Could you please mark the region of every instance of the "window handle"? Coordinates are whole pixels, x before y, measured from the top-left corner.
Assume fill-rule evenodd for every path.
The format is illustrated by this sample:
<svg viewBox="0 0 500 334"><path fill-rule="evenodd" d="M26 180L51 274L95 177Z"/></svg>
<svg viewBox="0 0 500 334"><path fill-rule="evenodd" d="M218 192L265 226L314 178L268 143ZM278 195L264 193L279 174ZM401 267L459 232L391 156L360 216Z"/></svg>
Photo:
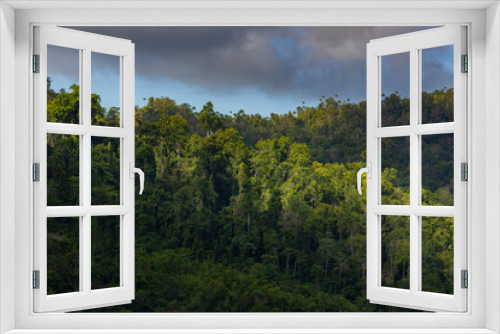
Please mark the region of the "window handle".
<svg viewBox="0 0 500 334"><path fill-rule="evenodd" d="M142 195L144 188L144 177L145 179L144 172L139 168L135 168L133 162L130 162L129 164L130 178L133 179L134 179L135 173L139 174L140 180L140 189L139 194Z"/></svg>
<svg viewBox="0 0 500 334"><path fill-rule="evenodd" d="M367 178L371 178L371 162L367 162L367 167L363 168L360 169L357 173L357 188L360 195L362 194L362 188L361 190L362 182L362 174L365 173L367 174Z"/></svg>

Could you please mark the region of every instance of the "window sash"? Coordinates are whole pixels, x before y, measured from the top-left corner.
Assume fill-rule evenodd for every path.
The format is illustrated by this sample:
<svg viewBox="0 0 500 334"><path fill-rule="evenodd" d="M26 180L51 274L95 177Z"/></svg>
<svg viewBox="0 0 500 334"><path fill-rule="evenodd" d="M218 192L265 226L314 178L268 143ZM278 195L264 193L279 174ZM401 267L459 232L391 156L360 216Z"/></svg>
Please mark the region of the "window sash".
<svg viewBox="0 0 500 334"><path fill-rule="evenodd" d="M467 96L466 92L467 76L460 73L461 54L467 54L465 39L466 27L450 27L438 28L371 41L367 47L367 160L372 166L372 177L367 180L367 298L374 303L425 310L452 311L467 312L467 289L461 289L461 270L467 270L467 183L460 180L460 162L467 162L466 117ZM431 124L421 124L420 108L421 98L421 50L445 45L454 45L454 122ZM421 216L454 217L454 295L439 294L421 291L422 256L421 251ZM429 134L443 134L454 133L454 207L421 206L421 136ZM404 52L410 52L410 126L382 127L381 116L381 56L395 54ZM382 246L381 219L382 215L398 215L410 217L410 290L385 287L381 286L382 261L381 254ZM381 205L381 137L410 136L410 205Z"/></svg>
<svg viewBox="0 0 500 334"><path fill-rule="evenodd" d="M40 54L40 73L34 75L34 161L40 163L40 182L34 183L34 270L40 270L40 288L34 290L34 312L72 311L131 302L134 296L134 180L129 177L129 162L135 162L134 133L135 121L134 90L134 45L129 41L61 28L41 26L35 27L34 46L34 54ZM47 96L46 91L47 69L47 45L53 45L80 50L80 83L80 124L47 123ZM47 221L48 217L79 217L79 291L61 294L47 295ZM47 207L47 158L46 135L50 133L80 136L79 162L80 166L79 178L80 196L80 206ZM120 56L120 95L121 105L120 116L121 127L117 128L91 126L91 52L97 52ZM92 290L91 285L91 217L108 215L120 215L120 286L106 289ZM120 205L91 205L91 140L93 136L120 138Z"/></svg>

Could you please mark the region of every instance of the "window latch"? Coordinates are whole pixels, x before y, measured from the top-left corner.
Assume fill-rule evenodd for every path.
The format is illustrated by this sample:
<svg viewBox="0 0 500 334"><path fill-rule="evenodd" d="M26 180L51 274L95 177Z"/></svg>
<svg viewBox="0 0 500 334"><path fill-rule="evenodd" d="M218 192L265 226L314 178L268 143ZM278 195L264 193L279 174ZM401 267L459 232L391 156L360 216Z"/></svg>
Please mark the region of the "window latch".
<svg viewBox="0 0 500 334"><path fill-rule="evenodd" d="M367 167L363 168L360 169L357 173L357 188L360 195L362 194L361 184L362 182L362 174L366 173L367 174L367 178L371 178L371 162L367 162Z"/></svg>
<svg viewBox="0 0 500 334"><path fill-rule="evenodd" d="M129 175L131 179L134 179L135 173L139 174L140 180L140 189L139 194L142 195L144 188L144 177L145 179L144 172L139 168L135 168L133 162L130 162L129 165Z"/></svg>

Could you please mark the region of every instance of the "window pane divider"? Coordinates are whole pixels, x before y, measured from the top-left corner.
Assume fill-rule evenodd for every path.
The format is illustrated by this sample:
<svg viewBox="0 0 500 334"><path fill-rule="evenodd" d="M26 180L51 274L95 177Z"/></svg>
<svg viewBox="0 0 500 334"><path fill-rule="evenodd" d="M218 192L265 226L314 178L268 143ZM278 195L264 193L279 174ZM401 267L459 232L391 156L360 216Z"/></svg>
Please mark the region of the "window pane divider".
<svg viewBox="0 0 500 334"><path fill-rule="evenodd" d="M413 46L410 50L410 129L411 127L410 138L410 207L414 208L421 203L421 137L414 131L421 127L420 106L420 93L421 89L420 80L420 71L419 50ZM420 255L421 251L420 234L420 217L414 214L410 215L410 290L413 294L418 291L421 284L421 264Z"/></svg>
<svg viewBox="0 0 500 334"><path fill-rule="evenodd" d="M409 216L411 213L411 207L408 205L378 205L373 208L373 213L380 215L394 215L398 216L402 215L405 216Z"/></svg>
<svg viewBox="0 0 500 334"><path fill-rule="evenodd" d="M91 206L90 209L90 214L93 216L115 216L127 214L130 210L131 209L123 205L114 205L106 206L102 205L104 206Z"/></svg>
<svg viewBox="0 0 500 334"><path fill-rule="evenodd" d="M66 217L77 217L84 216L89 212L89 208L84 206L59 206L55 207L47 207L46 212L47 218Z"/></svg>
<svg viewBox="0 0 500 334"><path fill-rule="evenodd" d="M414 206L404 205L378 205L373 208L372 212L378 215L409 216L413 214L417 216L430 217L454 217L455 213L455 208L452 206L424 206L418 205Z"/></svg>
<svg viewBox="0 0 500 334"><path fill-rule="evenodd" d="M412 126L412 132L417 135L426 135L443 134L447 134L454 133L454 122L446 122L444 123L422 124L414 126Z"/></svg>
<svg viewBox="0 0 500 334"><path fill-rule="evenodd" d="M82 135L82 136L90 134L92 136L104 137L119 138L123 138L129 135L130 131L128 129L115 127L90 126L75 124L54 123L48 122L46 129L47 133L57 134L74 135Z"/></svg>
<svg viewBox="0 0 500 334"><path fill-rule="evenodd" d="M396 126L394 127L380 127L373 130L373 135L379 138L394 137L409 136L412 131L411 126Z"/></svg>
<svg viewBox="0 0 500 334"><path fill-rule="evenodd" d="M382 127L374 129L373 132L374 136L381 138L409 136L412 134L419 135L424 135L447 134L454 133L455 131L453 122L448 122L442 123L427 124L404 126L386 127Z"/></svg>
<svg viewBox="0 0 500 334"><path fill-rule="evenodd" d="M123 205L103 205L101 206L61 206L47 207L46 212L48 218L63 217L77 217L84 216L88 214L95 216L115 216L127 214L131 209Z"/></svg>
<svg viewBox="0 0 500 334"><path fill-rule="evenodd" d="M125 128L97 126L90 126L90 133L92 136L103 137L122 138L126 137L130 134L129 130Z"/></svg>
<svg viewBox="0 0 500 334"><path fill-rule="evenodd" d="M412 213L419 216L424 217L424 216L433 217L454 217L455 215L455 208L452 206L446 207L448 206L414 206L416 207L412 207Z"/></svg>
<svg viewBox="0 0 500 334"><path fill-rule="evenodd" d="M88 133L88 130L86 126L81 125L77 124L73 124L57 123L47 122L46 129L48 134L49 133L55 134L76 135L84 135ZM81 104L83 104L83 101L81 101Z"/></svg>
<svg viewBox="0 0 500 334"><path fill-rule="evenodd" d="M83 57L81 64L81 91L82 95L81 106L81 121L82 125L87 131L82 137L83 148L80 152L80 161L83 170L82 177L82 182L83 195L80 203L85 207L89 208L91 204L91 136L88 131L91 124L91 50L88 48L84 48L82 53ZM80 246L80 251L82 255L82 263L80 263L81 273L84 281L80 282L83 291L89 293L91 289L91 216L87 214L82 218L82 228L83 232L82 237L82 242Z"/></svg>

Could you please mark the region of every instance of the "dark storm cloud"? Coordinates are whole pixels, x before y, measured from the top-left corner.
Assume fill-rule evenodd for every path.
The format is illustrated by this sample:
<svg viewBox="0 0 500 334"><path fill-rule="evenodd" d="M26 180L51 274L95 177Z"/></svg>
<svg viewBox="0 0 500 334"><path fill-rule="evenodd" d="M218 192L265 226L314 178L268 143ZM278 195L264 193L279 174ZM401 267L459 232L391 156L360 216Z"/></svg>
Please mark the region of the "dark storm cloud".
<svg viewBox="0 0 500 334"><path fill-rule="evenodd" d="M382 94L388 95L397 91L402 97L409 97L410 91L410 55L408 51L403 53L383 56L381 62L381 70Z"/></svg>
<svg viewBox="0 0 500 334"><path fill-rule="evenodd" d="M291 34L289 30L285 28L201 27L87 27L78 29L132 40L136 45L136 67L137 75L142 78L155 80L167 77L190 84L218 90L230 90L236 87L258 86L266 90L286 90L285 84L293 80L294 71L290 63L281 61L277 56L272 43L273 38L284 38Z"/></svg>
<svg viewBox="0 0 500 334"><path fill-rule="evenodd" d="M49 77L55 75L59 75L64 76L68 79L75 83L79 83L79 51L74 49L67 48L56 46L48 45L47 50L47 72Z"/></svg>
<svg viewBox="0 0 500 334"><path fill-rule="evenodd" d="M272 95L296 95L304 98L338 94L345 98L364 99L366 84L366 45L369 40L418 30L423 28L395 27L83 27L73 28L81 30L132 40L136 45L136 73L138 78L155 81L167 78L212 91L230 93L238 89L256 89Z"/></svg>

